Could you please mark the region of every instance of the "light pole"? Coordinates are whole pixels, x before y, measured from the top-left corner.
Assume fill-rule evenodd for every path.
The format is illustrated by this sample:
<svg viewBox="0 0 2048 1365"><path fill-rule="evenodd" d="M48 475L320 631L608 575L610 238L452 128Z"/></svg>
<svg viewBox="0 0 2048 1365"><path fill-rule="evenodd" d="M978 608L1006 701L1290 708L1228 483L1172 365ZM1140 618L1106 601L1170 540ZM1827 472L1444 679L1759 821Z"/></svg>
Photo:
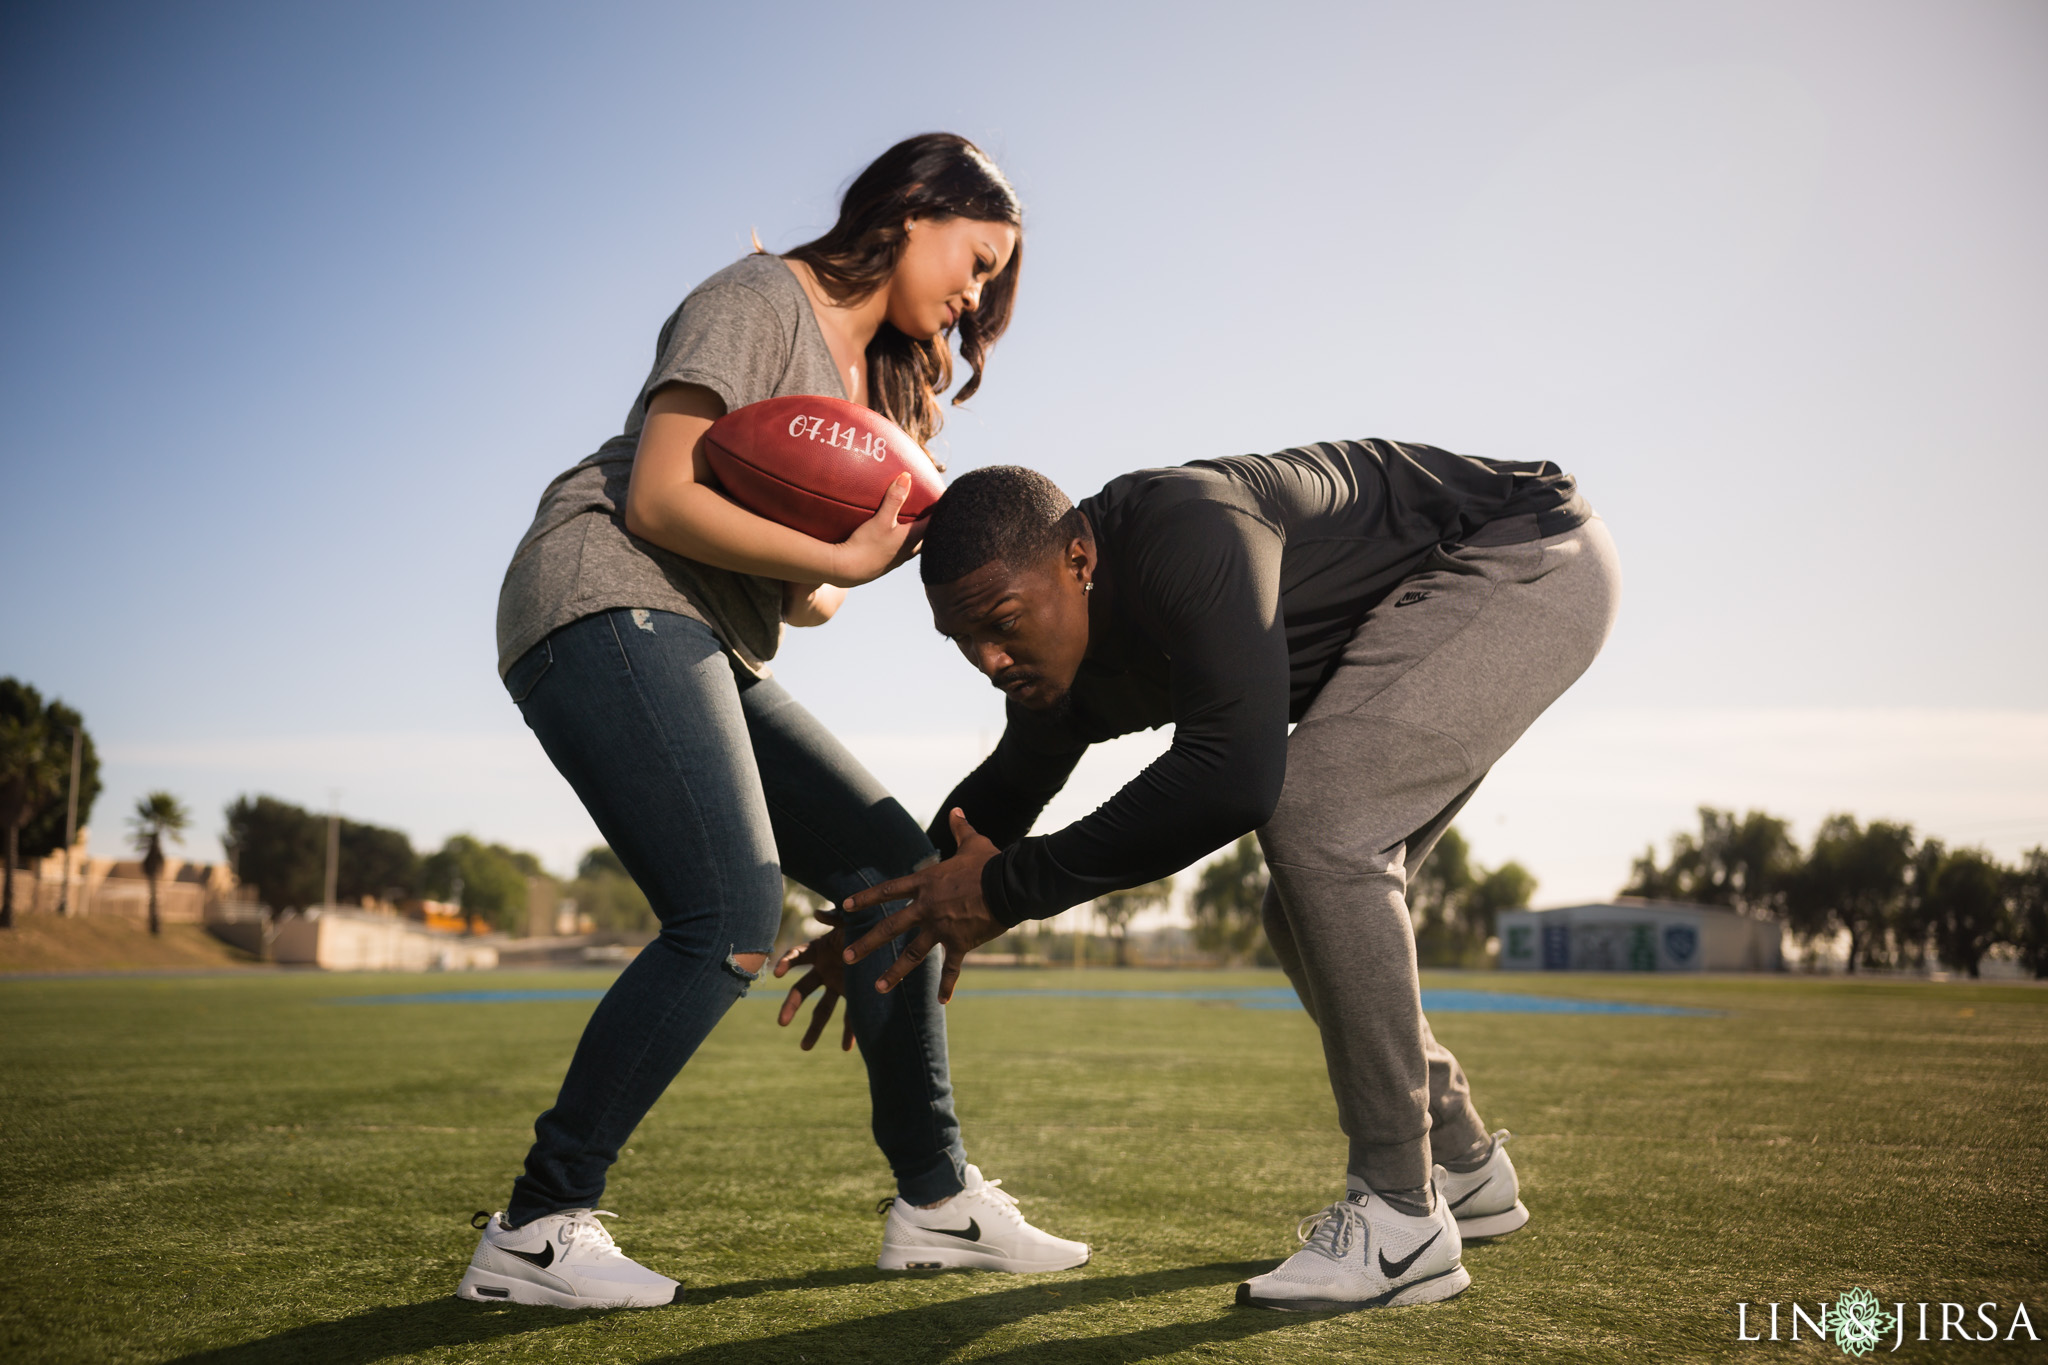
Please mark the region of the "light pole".
<svg viewBox="0 0 2048 1365"><path fill-rule="evenodd" d="M73 870L73 850L76 838L78 795L81 771L82 726L75 725L71 727L72 739L63 862L63 879L58 910L58 915L69 915L69 899Z"/></svg>
<svg viewBox="0 0 2048 1365"><path fill-rule="evenodd" d="M334 788L330 793L331 801L328 821L323 906L331 908L337 904L339 845L339 805L340 791Z"/></svg>

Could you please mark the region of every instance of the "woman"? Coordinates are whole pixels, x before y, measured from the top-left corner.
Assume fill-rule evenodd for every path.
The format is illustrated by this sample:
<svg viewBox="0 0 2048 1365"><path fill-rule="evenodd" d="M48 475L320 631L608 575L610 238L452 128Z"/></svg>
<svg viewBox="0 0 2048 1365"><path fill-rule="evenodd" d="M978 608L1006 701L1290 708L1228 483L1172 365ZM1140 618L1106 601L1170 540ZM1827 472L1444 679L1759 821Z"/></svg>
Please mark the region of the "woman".
<svg viewBox="0 0 2048 1365"><path fill-rule="evenodd" d="M765 671L783 627L823 625L850 589L885 574L915 552L915 531L895 521L909 488L901 478L871 520L841 545L823 542L746 512L719 493L699 445L705 429L728 410L779 395L841 396L887 415L923 443L939 428L955 333L972 372L955 403L977 390L988 350L1007 325L1019 271L1021 208L1002 174L964 138L932 133L895 145L854 180L829 233L781 257L759 251L704 281L668 320L623 432L550 485L503 581L498 618L501 674L514 702L661 917L661 934L618 978L594 1011L503 1214L491 1215L459 1296L568 1307L649 1306L675 1301L678 1283L626 1258L594 1211L620 1146L723 1014L763 969L780 920L782 871L834 902L936 857L918 823ZM885 952L847 975L848 1025L869 1072L874 1134L898 1182L879 1264L1042 1270L1081 1264L1089 1249L1032 1228L1000 1189L966 1161L953 1112L943 1019L930 966L885 995L872 985L894 956ZM822 985L813 1038L842 987L839 931L780 964L812 967L782 1012Z"/></svg>

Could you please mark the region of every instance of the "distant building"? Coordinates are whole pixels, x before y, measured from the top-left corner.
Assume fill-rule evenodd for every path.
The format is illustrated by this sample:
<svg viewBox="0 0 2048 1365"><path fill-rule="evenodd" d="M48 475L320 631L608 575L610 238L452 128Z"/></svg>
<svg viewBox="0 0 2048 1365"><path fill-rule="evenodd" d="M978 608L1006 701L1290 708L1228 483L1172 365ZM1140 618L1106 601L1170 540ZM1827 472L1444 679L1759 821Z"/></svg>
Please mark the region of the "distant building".
<svg viewBox="0 0 2048 1365"><path fill-rule="evenodd" d="M18 913L51 913L61 906L72 916L118 916L140 921L147 918L151 887L139 860L91 857L88 846L89 831L81 830L71 852L67 885L65 854L60 850L39 859L27 860L16 875L15 896ZM157 886L159 919L165 923L200 923L217 907L249 898L253 890L241 886L227 865L195 862L167 855Z"/></svg>
<svg viewBox="0 0 2048 1365"><path fill-rule="evenodd" d="M330 906L279 917L269 940L272 961L344 971L409 971L490 969L499 965L496 947L470 936L433 931L399 915Z"/></svg>
<svg viewBox="0 0 2048 1365"><path fill-rule="evenodd" d="M1535 910L1502 911L1497 916L1500 967L1505 970L1636 971L1784 971L1781 927L1774 922L1751 918L1720 907L1620 897L1611 902Z"/></svg>
<svg viewBox="0 0 2048 1365"><path fill-rule="evenodd" d="M415 898L399 901L394 908L396 913L433 931L458 934L482 932L457 903Z"/></svg>

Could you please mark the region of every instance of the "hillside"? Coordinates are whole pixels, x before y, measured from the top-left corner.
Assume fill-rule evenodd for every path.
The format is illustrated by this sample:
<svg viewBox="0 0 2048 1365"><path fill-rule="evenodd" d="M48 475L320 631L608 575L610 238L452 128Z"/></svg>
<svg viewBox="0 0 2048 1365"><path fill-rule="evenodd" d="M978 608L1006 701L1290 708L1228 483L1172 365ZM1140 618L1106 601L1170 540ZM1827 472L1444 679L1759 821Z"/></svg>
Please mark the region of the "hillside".
<svg viewBox="0 0 2048 1365"><path fill-rule="evenodd" d="M0 931L0 972L40 972L44 971L225 968L254 965L254 958L211 937L199 924L164 924L161 935L152 937L144 924L115 916L74 918L45 914L17 915L14 929Z"/></svg>

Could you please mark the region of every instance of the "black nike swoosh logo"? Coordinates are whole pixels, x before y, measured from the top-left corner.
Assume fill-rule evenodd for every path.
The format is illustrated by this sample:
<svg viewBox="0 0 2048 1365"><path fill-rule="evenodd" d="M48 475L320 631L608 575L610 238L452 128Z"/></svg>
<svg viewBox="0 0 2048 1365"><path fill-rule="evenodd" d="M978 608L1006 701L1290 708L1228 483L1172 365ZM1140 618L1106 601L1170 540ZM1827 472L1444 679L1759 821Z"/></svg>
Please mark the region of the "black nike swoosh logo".
<svg viewBox="0 0 2048 1365"><path fill-rule="evenodd" d="M1431 1237L1398 1262L1390 1262L1386 1257L1383 1250L1379 1252L1379 1265L1384 1275L1390 1279L1396 1279L1407 1271L1424 1251L1428 1249L1441 1234L1440 1228Z"/></svg>
<svg viewBox="0 0 2048 1365"><path fill-rule="evenodd" d="M971 1241L978 1241L981 1236L977 1219L971 1219L967 1228L959 1229L925 1228L929 1232L953 1236Z"/></svg>
<svg viewBox="0 0 2048 1365"><path fill-rule="evenodd" d="M499 1247L506 1253L523 1260L539 1268L545 1269L551 1265L554 1259L554 1248L552 1243L548 1243L542 1253L535 1253L520 1251L509 1248Z"/></svg>
<svg viewBox="0 0 2048 1365"><path fill-rule="evenodd" d="M1458 1200L1452 1202L1449 1206L1453 1212L1491 1183L1492 1177L1488 1177L1486 1180Z"/></svg>

